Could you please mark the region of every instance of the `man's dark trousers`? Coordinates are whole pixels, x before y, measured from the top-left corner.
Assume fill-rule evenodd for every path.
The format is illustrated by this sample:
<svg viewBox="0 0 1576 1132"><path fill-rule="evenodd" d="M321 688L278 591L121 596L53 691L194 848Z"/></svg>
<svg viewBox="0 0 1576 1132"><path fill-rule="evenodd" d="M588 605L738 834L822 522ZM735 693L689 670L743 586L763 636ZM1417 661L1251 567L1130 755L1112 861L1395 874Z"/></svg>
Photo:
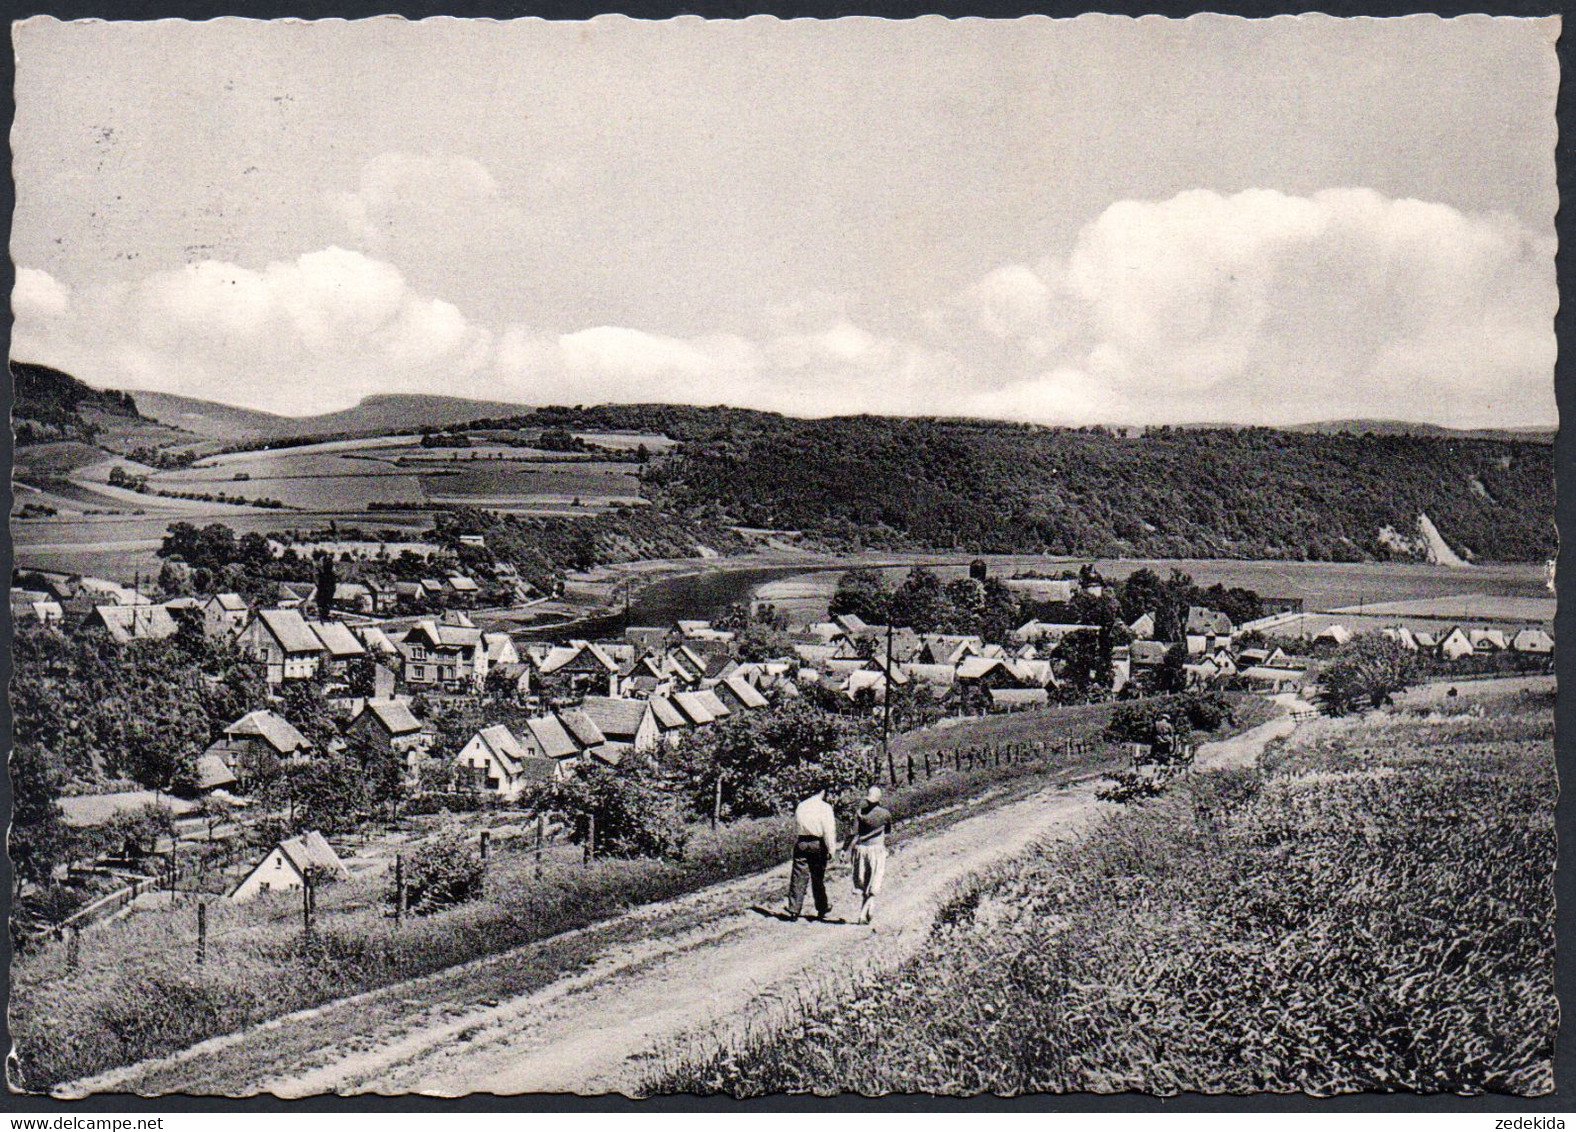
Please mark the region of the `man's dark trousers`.
<svg viewBox="0 0 1576 1132"><path fill-rule="evenodd" d="M803 905L807 884L811 890L818 915L825 917L829 911L830 906L825 887L825 873L829 855L824 841L820 837L800 836L797 840L793 851L791 880L786 911L796 918L799 914Z"/></svg>

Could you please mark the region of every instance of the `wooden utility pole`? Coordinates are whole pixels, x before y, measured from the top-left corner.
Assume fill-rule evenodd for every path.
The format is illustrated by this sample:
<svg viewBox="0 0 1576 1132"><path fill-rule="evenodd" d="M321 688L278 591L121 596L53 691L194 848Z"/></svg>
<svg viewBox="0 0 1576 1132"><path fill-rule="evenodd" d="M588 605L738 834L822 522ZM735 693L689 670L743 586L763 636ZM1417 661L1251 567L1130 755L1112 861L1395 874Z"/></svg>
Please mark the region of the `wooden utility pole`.
<svg viewBox="0 0 1576 1132"><path fill-rule="evenodd" d="M543 855L545 850L546 818L545 813L538 813L537 818L535 864L535 875L537 879L541 879L543 867Z"/></svg>
<svg viewBox="0 0 1576 1132"><path fill-rule="evenodd" d="M893 686L892 670L893 666L893 626L888 616L886 648L886 667L883 686L882 748L887 766L889 782L893 785L897 785L897 775L889 745L890 705Z"/></svg>
<svg viewBox="0 0 1576 1132"><path fill-rule="evenodd" d="M714 833L719 825L722 800L722 789L724 773L720 770L715 779L713 805L711 815L711 829Z"/></svg>
<svg viewBox="0 0 1576 1132"><path fill-rule="evenodd" d="M199 901L197 908L197 940L196 961L199 966L205 963L207 927L206 916L206 903Z"/></svg>
<svg viewBox="0 0 1576 1132"><path fill-rule="evenodd" d="M588 814L588 833L584 850L584 862L587 866L595 859L596 824L596 816L594 811Z"/></svg>
<svg viewBox="0 0 1576 1132"><path fill-rule="evenodd" d="M402 920L405 897L402 854L397 854L395 864L395 886L394 917L397 926Z"/></svg>

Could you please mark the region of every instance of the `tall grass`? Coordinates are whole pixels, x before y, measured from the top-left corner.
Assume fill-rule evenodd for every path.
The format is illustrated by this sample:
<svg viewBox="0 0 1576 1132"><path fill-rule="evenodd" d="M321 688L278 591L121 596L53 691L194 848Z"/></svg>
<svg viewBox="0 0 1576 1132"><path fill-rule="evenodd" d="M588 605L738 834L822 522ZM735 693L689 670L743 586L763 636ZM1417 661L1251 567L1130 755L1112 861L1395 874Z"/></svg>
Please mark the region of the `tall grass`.
<svg viewBox="0 0 1576 1132"><path fill-rule="evenodd" d="M1158 801L1114 816L1077 847L1042 847L977 879L947 904L921 954L899 968L829 993L773 1030L679 1053L648 1084L649 1091L1014 1093L1049 1091L1305 1091L1319 1095L1368 1090L1539 1093L1552 1089L1554 798L1551 700L1515 695L1489 704L1483 718L1416 713L1317 724L1275 751L1266 768L1198 774Z"/></svg>

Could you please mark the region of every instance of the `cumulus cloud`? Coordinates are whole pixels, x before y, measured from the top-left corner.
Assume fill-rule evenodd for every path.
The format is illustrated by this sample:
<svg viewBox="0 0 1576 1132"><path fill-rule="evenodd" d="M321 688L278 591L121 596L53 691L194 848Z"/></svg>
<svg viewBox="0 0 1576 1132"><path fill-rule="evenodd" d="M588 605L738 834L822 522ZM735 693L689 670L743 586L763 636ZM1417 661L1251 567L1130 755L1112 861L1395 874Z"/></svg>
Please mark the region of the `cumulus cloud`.
<svg viewBox="0 0 1576 1132"><path fill-rule="evenodd" d="M62 364L95 383L178 393L295 414L342 407L369 393L397 390L428 390L449 380L464 381L486 363L490 336L448 302L415 293L395 267L357 252L332 247L254 270L233 263L205 261L96 291L89 300L67 308L38 301L55 294L31 273L14 297L21 348Z"/></svg>
<svg viewBox="0 0 1576 1132"><path fill-rule="evenodd" d="M211 260L113 285L75 289L34 267L19 268L14 296L17 354L60 365L95 383L159 389L296 413L344 406L373 391L444 391L542 404L650 401L740 405L810 416L859 412L966 415L1057 423L1229 420L1278 422L1355 416L1423 418L1447 424L1521 424L1553 421L1554 244L1507 217L1469 214L1439 203L1390 199L1365 189L1333 189L1302 197L1260 189L1229 195L1193 190L1163 201L1119 201L1088 222L1065 250L1032 250L918 312L888 311L876 296L812 293L758 310L755 332L674 335L657 326L548 327L468 318L456 293L425 286L394 260L364 250L330 247L258 268ZM357 192L340 201L347 224L369 243L381 240L406 197L442 183L447 201L505 207L490 172L462 159L386 155L369 165Z"/></svg>

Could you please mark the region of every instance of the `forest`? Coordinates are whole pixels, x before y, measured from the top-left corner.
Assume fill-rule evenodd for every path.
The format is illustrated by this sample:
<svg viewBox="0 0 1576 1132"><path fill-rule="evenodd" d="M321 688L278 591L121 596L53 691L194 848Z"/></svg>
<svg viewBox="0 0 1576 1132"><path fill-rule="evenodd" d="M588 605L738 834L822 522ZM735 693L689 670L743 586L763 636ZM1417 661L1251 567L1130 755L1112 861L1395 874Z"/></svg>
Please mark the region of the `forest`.
<svg viewBox="0 0 1576 1132"><path fill-rule="evenodd" d="M1381 533L1387 528L1412 539L1420 513L1429 516L1454 551L1468 559L1533 562L1554 554L1552 447L1533 441L1352 431L1326 434L1259 428L1154 428L1134 437L1098 427L1075 429L963 420L855 417L806 420L737 409L640 405L542 409L507 423L518 426L659 431L681 441L676 451L652 462L643 480L655 503L680 514L723 518L743 526L797 530L839 549L955 549L971 552L1360 561L1417 556Z"/></svg>

